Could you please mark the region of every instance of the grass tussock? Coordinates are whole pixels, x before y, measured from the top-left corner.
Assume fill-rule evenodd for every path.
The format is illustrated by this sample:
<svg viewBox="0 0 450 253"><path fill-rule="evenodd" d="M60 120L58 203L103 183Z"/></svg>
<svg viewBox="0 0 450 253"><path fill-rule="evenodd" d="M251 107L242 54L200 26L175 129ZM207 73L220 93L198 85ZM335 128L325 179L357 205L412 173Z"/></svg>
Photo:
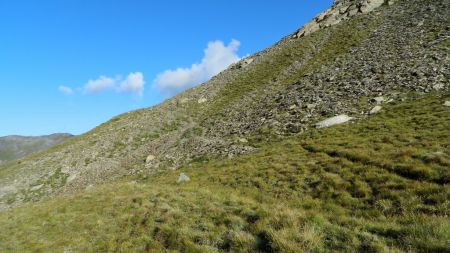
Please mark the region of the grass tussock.
<svg viewBox="0 0 450 253"><path fill-rule="evenodd" d="M441 103L450 96L436 94L423 97L414 96L407 101L385 106L383 113L348 124L325 129L311 130L299 136L276 142L251 143L260 149L255 153L227 160L214 160L194 162L178 171L161 173L151 178L139 177L101 186L73 195L28 205L0 214L0 251L5 252L150 252L393 252L449 252L450 230L449 140L450 112ZM180 171L192 178L190 182L177 185L176 181Z"/></svg>

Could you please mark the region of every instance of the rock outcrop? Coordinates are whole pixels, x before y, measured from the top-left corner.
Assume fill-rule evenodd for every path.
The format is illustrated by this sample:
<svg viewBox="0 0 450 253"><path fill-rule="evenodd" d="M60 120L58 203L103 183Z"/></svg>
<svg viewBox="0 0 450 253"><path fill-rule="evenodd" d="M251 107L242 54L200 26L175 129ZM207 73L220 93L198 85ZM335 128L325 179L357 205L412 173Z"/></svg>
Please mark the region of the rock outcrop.
<svg viewBox="0 0 450 253"><path fill-rule="evenodd" d="M371 12L378 8L384 4L392 4L392 0L391 1L383 0L336 0L331 8L327 9L327 10L316 17L299 30L293 35L294 38L298 38L306 36L319 30L320 29L329 27L338 24L342 21L347 20L354 16L358 14L363 14Z"/></svg>
<svg viewBox="0 0 450 253"><path fill-rule="evenodd" d="M239 69L244 68L251 64L254 60L254 59L250 57L246 57L246 58L241 59L239 62L235 63L230 66L230 69Z"/></svg>

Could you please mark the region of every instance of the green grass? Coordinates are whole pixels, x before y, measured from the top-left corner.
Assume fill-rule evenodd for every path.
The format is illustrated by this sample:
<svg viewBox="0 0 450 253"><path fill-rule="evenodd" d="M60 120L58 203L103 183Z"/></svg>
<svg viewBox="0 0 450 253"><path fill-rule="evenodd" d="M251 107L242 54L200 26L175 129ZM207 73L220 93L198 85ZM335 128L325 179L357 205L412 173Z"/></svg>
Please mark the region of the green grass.
<svg viewBox="0 0 450 253"><path fill-rule="evenodd" d="M0 252L62 252L67 249L76 252L333 252L450 252L450 188L449 183L450 167L449 108L441 105L450 98L450 94L434 94L425 96L412 95L407 101L385 105L382 113L352 123L319 130L313 129L303 134L279 141L251 143L259 148L257 152L232 159L217 159L194 162L176 171L160 173L150 178L138 177L100 186L72 195L27 205L0 214ZM180 171L186 173L191 179L189 183L176 184Z"/></svg>

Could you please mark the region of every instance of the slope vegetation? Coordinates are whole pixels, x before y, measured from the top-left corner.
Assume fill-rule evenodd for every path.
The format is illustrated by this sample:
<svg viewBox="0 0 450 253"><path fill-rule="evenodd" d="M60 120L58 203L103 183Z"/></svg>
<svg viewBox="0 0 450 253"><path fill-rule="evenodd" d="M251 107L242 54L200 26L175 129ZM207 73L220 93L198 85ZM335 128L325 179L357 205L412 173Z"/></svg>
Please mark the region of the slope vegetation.
<svg viewBox="0 0 450 253"><path fill-rule="evenodd" d="M409 94L402 99L384 105L381 113L368 117L364 116L350 123L323 129L310 129L302 134L276 141L268 135L258 134L248 141L259 150L255 152L230 159L197 160L173 172L162 172L150 177L144 175L127 178L117 182L90 188L76 194L24 206L0 214L0 251L5 252L334 252L449 252L450 210L450 143L448 127L450 123L450 108L443 105L445 100L450 100L450 93L434 93L426 95ZM191 181L176 183L180 172L187 174Z"/></svg>
<svg viewBox="0 0 450 253"><path fill-rule="evenodd" d="M152 175L160 172L179 168L196 160L230 157L255 152L258 147L245 141L255 135L267 134L269 139L286 137L307 131L316 122L324 118L344 113L354 117L370 111L376 105L371 99L378 96L396 100L405 92L415 91L427 93L436 90L449 90L450 20L448 16L450 0L399 0L392 4L385 4L369 12L364 4L384 1L342 0L336 2L325 15L320 15L312 22L323 22L319 24L307 25L307 29L319 29L305 35L304 29L286 37L270 48L244 59L201 86L189 90L154 107L124 114L117 117L86 134L72 139L34 156L0 167L0 211L29 202L78 191L97 185L132 175Z"/></svg>

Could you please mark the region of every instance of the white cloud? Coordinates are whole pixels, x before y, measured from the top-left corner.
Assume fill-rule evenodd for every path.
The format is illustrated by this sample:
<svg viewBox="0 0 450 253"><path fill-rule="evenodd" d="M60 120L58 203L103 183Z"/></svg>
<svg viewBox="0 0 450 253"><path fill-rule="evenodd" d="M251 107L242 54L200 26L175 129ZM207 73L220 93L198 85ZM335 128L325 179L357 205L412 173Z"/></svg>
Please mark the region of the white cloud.
<svg viewBox="0 0 450 253"><path fill-rule="evenodd" d="M144 87L145 83L143 74L140 72L136 72L134 73L130 73L125 80L121 82L119 89L120 92L130 92L138 96L142 96L143 94Z"/></svg>
<svg viewBox="0 0 450 253"><path fill-rule="evenodd" d="M62 85L58 87L58 91L67 95L70 95L74 93L73 89L69 87Z"/></svg>
<svg viewBox="0 0 450 253"><path fill-rule="evenodd" d="M117 82L119 78L115 78L115 79L108 77L104 76L100 76L98 79L94 80L90 80L86 83L84 87L84 91L89 94L102 92L102 91L114 89L117 85Z"/></svg>
<svg viewBox="0 0 450 253"><path fill-rule="evenodd" d="M242 59L237 54L240 44L238 40L233 40L226 46L223 41L215 41L209 42L207 47L204 51L204 56L200 63L195 63L189 68L179 68L175 70L167 70L157 76L153 82L153 85L161 92L171 95L204 82L208 80L222 71L232 64Z"/></svg>
<svg viewBox="0 0 450 253"><path fill-rule="evenodd" d="M102 75L98 78L94 80L89 80L83 87L78 89L86 94L94 94L103 92L108 91L114 91L118 93L131 93L138 96L142 96L143 94L145 82L143 73L139 72L135 72L133 73L129 73L126 79L124 81L119 75L114 78ZM58 89L62 92L67 94L71 94L75 92L71 88L64 86L60 86Z"/></svg>

